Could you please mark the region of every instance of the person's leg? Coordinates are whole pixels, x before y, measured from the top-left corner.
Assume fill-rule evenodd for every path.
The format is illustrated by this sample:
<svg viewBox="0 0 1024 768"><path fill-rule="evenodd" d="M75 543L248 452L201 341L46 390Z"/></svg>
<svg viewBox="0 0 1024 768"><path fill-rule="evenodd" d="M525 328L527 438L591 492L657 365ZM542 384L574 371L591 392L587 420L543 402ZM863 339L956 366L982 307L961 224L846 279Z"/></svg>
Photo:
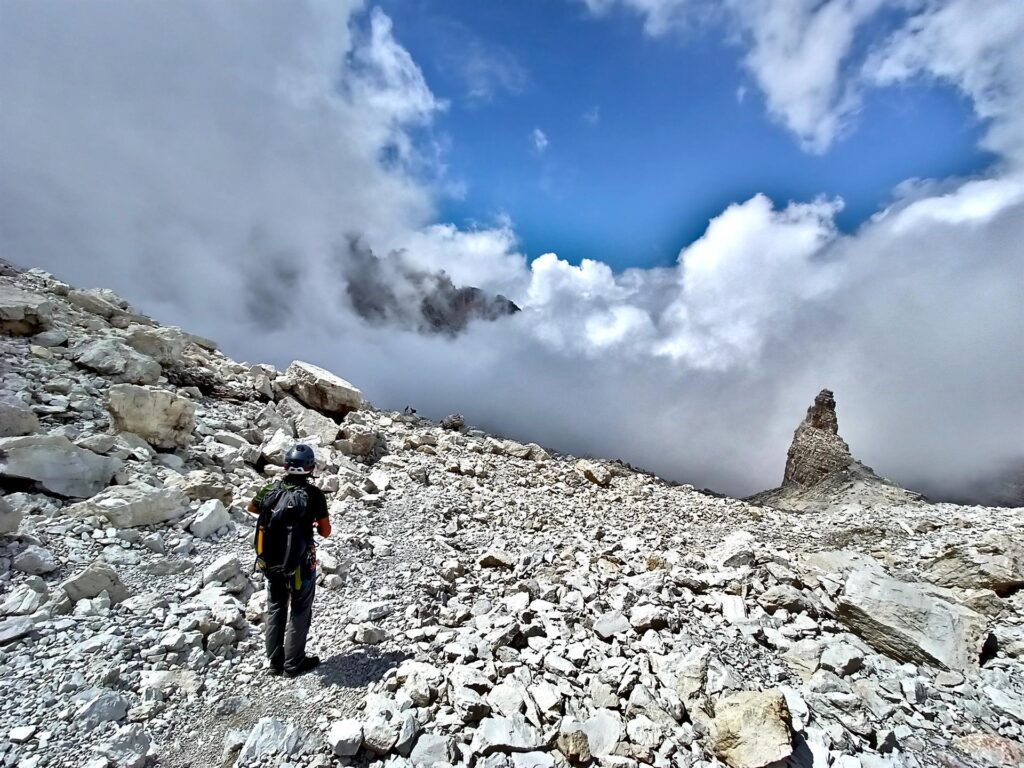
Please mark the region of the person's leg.
<svg viewBox="0 0 1024 768"><path fill-rule="evenodd" d="M298 591L293 591L291 595L291 609L285 643L285 672L296 673L303 671L303 664L306 659L305 648L311 620L313 601L315 590L315 575L304 582Z"/></svg>
<svg viewBox="0 0 1024 768"><path fill-rule="evenodd" d="M284 668L285 660L285 641L289 602L291 593L287 581L279 578L267 578L267 608L265 634L266 655L274 669L279 671Z"/></svg>

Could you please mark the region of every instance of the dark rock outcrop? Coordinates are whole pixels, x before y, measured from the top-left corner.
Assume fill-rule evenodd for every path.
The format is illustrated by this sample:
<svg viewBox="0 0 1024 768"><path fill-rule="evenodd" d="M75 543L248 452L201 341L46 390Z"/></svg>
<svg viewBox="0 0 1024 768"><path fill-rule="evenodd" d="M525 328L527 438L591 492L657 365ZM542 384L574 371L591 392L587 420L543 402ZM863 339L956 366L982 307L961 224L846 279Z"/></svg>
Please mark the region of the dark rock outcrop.
<svg viewBox="0 0 1024 768"><path fill-rule="evenodd" d="M783 484L795 484L810 488L831 473L849 466L853 461L848 444L839 436L834 395L831 390L823 389L816 397L806 416L797 429L788 452Z"/></svg>

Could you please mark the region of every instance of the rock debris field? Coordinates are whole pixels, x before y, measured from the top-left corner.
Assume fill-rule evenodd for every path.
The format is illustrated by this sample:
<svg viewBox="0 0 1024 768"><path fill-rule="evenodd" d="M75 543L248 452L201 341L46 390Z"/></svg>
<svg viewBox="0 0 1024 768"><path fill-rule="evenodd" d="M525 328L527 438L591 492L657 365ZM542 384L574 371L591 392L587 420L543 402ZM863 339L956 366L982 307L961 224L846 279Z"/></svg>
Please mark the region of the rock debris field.
<svg viewBox="0 0 1024 768"><path fill-rule="evenodd" d="M934 504L885 482L851 458L838 434L831 391L819 395L793 443L782 488L747 501L708 495L609 460L582 459L480 433L453 416L442 423L374 409L351 383L313 365L296 361L286 370L232 361L212 341L154 323L108 290L77 290L45 272L2 267L0 284L0 765L13 767L334 766L537 768L571 766L923 768L1024 765L1024 517L1022 510ZM293 680L267 675L262 654L263 584L253 567L252 520L242 509L259 485L282 473L282 454L299 439L315 447L335 533L319 546L319 581L309 650L324 659L319 670Z"/></svg>

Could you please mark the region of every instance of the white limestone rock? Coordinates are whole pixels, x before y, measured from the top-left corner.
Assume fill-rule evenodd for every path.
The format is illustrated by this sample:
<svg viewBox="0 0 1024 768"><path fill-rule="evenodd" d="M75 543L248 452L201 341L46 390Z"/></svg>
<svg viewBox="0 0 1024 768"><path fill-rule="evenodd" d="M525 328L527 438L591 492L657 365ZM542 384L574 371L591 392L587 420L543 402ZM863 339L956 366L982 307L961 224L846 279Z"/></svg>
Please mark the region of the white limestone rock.
<svg viewBox="0 0 1024 768"><path fill-rule="evenodd" d="M90 342L75 351L74 358L79 365L109 377L114 381L135 384L154 384L162 374L162 368L157 361L136 351L118 339L108 338Z"/></svg>
<svg viewBox="0 0 1024 768"><path fill-rule="evenodd" d="M190 400L167 390L120 383L111 387L108 393L107 408L113 420L115 429L138 435L157 448L170 449L186 446L191 443L196 425L196 404Z"/></svg>
<svg viewBox="0 0 1024 768"><path fill-rule="evenodd" d="M198 538L205 539L212 537L216 532L230 524L231 520L230 514L221 501L217 499L211 499L201 505L189 529L192 534Z"/></svg>
<svg viewBox="0 0 1024 768"><path fill-rule="evenodd" d="M363 401L361 392L349 382L320 367L301 361L295 361L288 368L284 378L289 381L291 390L297 399L311 408L325 413L342 415L362 407Z"/></svg>
<svg viewBox="0 0 1024 768"><path fill-rule="evenodd" d="M112 486L87 501L72 505L67 511L71 516L82 518L92 516L103 518L116 528L129 528L167 523L178 519L189 512L188 499L182 491L172 488L158 488L146 485Z"/></svg>
<svg viewBox="0 0 1024 768"><path fill-rule="evenodd" d="M61 588L72 602L94 598L106 591L112 604L118 603L128 598L129 593L118 574L109 564L101 561L96 561L61 584Z"/></svg>

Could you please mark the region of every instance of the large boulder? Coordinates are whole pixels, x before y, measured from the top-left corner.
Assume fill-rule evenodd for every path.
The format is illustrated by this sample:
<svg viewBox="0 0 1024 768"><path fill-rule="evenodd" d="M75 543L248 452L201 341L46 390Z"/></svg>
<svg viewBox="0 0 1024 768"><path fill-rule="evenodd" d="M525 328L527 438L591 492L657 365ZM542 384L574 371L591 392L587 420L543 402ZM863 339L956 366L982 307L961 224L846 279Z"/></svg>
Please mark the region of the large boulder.
<svg viewBox="0 0 1024 768"><path fill-rule="evenodd" d="M999 594L1005 594L1024 586L1024 547L1010 540L1007 535L995 534L973 544L957 544L944 551L928 565L924 572L925 577L933 583L946 587L958 587L968 589L990 589Z"/></svg>
<svg viewBox="0 0 1024 768"><path fill-rule="evenodd" d="M111 487L87 501L72 505L69 509L70 514L76 517L84 517L95 516L106 519L110 524L118 528L125 528L166 523L182 517L189 511L188 498L181 490L170 488L157 488L143 485Z"/></svg>
<svg viewBox="0 0 1024 768"><path fill-rule="evenodd" d="M295 361L287 368L285 379L290 382L291 391L299 401L312 408L325 413L343 415L362 406L363 400L361 392L349 382L320 367L301 361Z"/></svg>
<svg viewBox="0 0 1024 768"><path fill-rule="evenodd" d="M61 587L72 602L96 597L105 591L109 596L112 603L118 603L128 598L129 593L116 571L107 563L97 561L64 582Z"/></svg>
<svg viewBox="0 0 1024 768"><path fill-rule="evenodd" d="M900 661L937 666L952 670L967 671L977 668L981 653L989 637L984 616L954 601L954 595L947 590L927 585L899 581L874 568L861 568L851 572L838 602L838 618L877 650Z"/></svg>
<svg viewBox="0 0 1024 768"><path fill-rule="evenodd" d="M135 433L157 448L170 449L187 445L191 442L196 423L196 406L193 402L170 391L128 384L119 384L111 387L108 394L107 408L113 419L115 430Z"/></svg>
<svg viewBox="0 0 1024 768"><path fill-rule="evenodd" d="M53 309L53 303L43 296L15 288L5 282L0 282L0 332L13 335L30 335L43 331L48 327Z"/></svg>
<svg viewBox="0 0 1024 768"><path fill-rule="evenodd" d="M22 436L31 434L39 430L39 422L34 412L27 406L21 403L4 400L0 400L0 437Z"/></svg>
<svg viewBox="0 0 1024 768"><path fill-rule="evenodd" d="M127 335L127 343L138 352L154 359L166 366L174 366L181 362L185 350L189 342L188 337L177 327L150 327L139 325L133 325L128 328Z"/></svg>
<svg viewBox="0 0 1024 768"><path fill-rule="evenodd" d="M85 311L108 320L117 315L123 314L122 308L116 303L117 299L115 294L97 289L76 290L69 291L66 298L69 303Z"/></svg>
<svg viewBox="0 0 1024 768"><path fill-rule="evenodd" d="M774 690L736 693L717 702L710 733L712 750L716 756L733 768L764 768L784 765L793 752L790 734L790 714L784 694L779 690Z"/></svg>
<svg viewBox="0 0 1024 768"><path fill-rule="evenodd" d="M58 495L75 498L90 498L109 484L113 476L123 465L119 459L102 456L72 443L65 436L51 435L33 435L20 437L0 438L0 477L15 478L33 481L41 490Z"/></svg>
<svg viewBox="0 0 1024 768"><path fill-rule="evenodd" d="M110 338L87 343L75 352L74 359L79 365L109 377L118 382L138 384L153 384L160 378L162 371L160 364L152 358L137 352L121 340Z"/></svg>

